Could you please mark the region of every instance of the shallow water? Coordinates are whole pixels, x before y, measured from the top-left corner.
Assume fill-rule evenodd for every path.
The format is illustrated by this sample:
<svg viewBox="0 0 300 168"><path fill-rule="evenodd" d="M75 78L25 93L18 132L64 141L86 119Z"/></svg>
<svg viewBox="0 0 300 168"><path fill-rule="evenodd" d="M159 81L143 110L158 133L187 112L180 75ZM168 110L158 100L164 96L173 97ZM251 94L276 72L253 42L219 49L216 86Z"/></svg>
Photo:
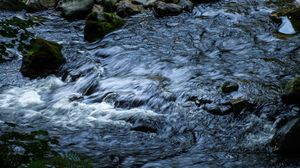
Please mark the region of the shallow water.
<svg viewBox="0 0 300 168"><path fill-rule="evenodd" d="M29 30L39 36L51 40L56 41L64 46L63 52L67 59L67 63L62 69L59 75L30 81L19 74L21 58L1 65L0 123L2 132L5 128L4 122L18 123L25 131L35 128L48 130L50 134L59 137L60 145L54 147L63 152L76 151L94 158L98 167L218 167L253 166L257 167L286 166L296 167L298 163L273 154L268 144L274 133L274 122L284 116L294 116L300 110L296 107L284 106L280 101L280 95L283 91L284 83L299 73L299 34L283 39L277 37L280 26L269 19L270 13L277 7L264 1L246 1L240 2L228 0L212 4L199 5L190 13L184 13L178 16L156 19L149 11L127 19L126 25L121 29L106 36L103 40L90 44L83 41L83 21L69 22L59 17L57 12L49 11L35 14L45 16L44 23ZM256 104L255 110L244 111L238 116L232 114L221 116L208 113L205 109L206 104L222 104L240 96ZM225 96L220 90L220 86L227 80L236 81L240 87L239 91ZM16 14L3 12L1 18L11 17Z"/></svg>

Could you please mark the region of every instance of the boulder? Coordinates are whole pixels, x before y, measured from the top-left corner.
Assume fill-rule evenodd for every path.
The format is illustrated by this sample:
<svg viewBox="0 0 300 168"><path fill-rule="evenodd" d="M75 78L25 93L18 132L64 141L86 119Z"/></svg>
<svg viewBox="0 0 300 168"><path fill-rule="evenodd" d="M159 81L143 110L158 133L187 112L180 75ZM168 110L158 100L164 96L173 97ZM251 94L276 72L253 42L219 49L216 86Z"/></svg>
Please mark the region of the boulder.
<svg viewBox="0 0 300 168"><path fill-rule="evenodd" d="M178 4L167 3L159 1L155 3L153 10L154 15L157 17L170 16L174 16L179 15L182 11L182 10L181 6L177 5Z"/></svg>
<svg viewBox="0 0 300 168"><path fill-rule="evenodd" d="M62 47L58 44L57 43L38 38L31 40L31 43L28 52L24 56L22 61L21 72L24 76L31 78L34 78L41 77L56 73L58 69L65 61L65 60L61 52Z"/></svg>
<svg viewBox="0 0 300 168"><path fill-rule="evenodd" d="M58 3L57 8L61 10L64 17L68 19L82 19L86 17L91 11L93 7L94 3L94 0L60 0Z"/></svg>
<svg viewBox="0 0 300 168"><path fill-rule="evenodd" d="M0 9L5 10L15 10L17 11L25 9L26 7L25 3L21 0L0 0Z"/></svg>
<svg viewBox="0 0 300 168"><path fill-rule="evenodd" d="M239 89L239 85L236 83L227 81L225 82L224 83L221 88L222 92L225 93L230 93L238 90Z"/></svg>
<svg viewBox="0 0 300 168"><path fill-rule="evenodd" d="M116 11L119 16L124 17L134 15L139 13L143 11L143 7L140 5L133 4L130 0L124 0L120 1L120 2L116 4L117 8Z"/></svg>
<svg viewBox="0 0 300 168"><path fill-rule="evenodd" d="M100 15L95 12L93 12L87 16L86 24L84 30L84 38L89 42L93 42L104 37L107 34L123 26L124 24L124 20L115 14L113 13L103 13L103 15Z"/></svg>
<svg viewBox="0 0 300 168"><path fill-rule="evenodd" d="M283 103L288 104L300 104L300 77L296 77L296 78L287 83L286 89L287 93L282 95L281 98Z"/></svg>
<svg viewBox="0 0 300 168"><path fill-rule="evenodd" d="M278 129L273 137L271 144L275 153L286 154L300 154L300 118L294 118L288 122L283 126L279 129Z"/></svg>
<svg viewBox="0 0 300 168"><path fill-rule="evenodd" d="M58 0L25 0L24 3L25 1L26 9L29 11L39 11L45 9L52 8L56 7L57 1Z"/></svg>

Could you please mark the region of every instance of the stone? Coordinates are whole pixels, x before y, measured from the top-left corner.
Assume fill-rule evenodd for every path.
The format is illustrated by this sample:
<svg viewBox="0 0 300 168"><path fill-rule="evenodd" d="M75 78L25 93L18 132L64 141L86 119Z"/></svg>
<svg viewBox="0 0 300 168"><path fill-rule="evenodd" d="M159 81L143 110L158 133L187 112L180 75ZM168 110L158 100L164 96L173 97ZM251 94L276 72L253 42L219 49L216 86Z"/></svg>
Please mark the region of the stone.
<svg viewBox="0 0 300 168"><path fill-rule="evenodd" d="M154 6L155 2L157 2L157 0L132 0L132 3L135 4L139 4L143 6L145 8L151 7Z"/></svg>
<svg viewBox="0 0 300 168"><path fill-rule="evenodd" d="M300 118L294 118L285 124L284 126L277 130L275 134L272 139L271 146L273 147L273 151L276 153L285 154L300 154Z"/></svg>
<svg viewBox="0 0 300 168"><path fill-rule="evenodd" d="M92 0L60 0L58 3L57 8L61 10L64 17L68 19L81 19L86 17L91 11L93 7L94 3L94 1Z"/></svg>
<svg viewBox="0 0 300 168"><path fill-rule="evenodd" d="M26 9L29 11L39 11L45 9L52 8L56 7L57 3L57 1L55 0L25 0L24 3L25 1Z"/></svg>
<svg viewBox="0 0 300 168"><path fill-rule="evenodd" d="M296 77L296 78L288 82L288 84L286 86L286 91L287 93L282 95L281 98L283 103L288 104L300 104L300 77Z"/></svg>
<svg viewBox="0 0 300 168"><path fill-rule="evenodd" d="M155 3L154 7L153 12L156 17L173 16L180 15L178 14L182 13L182 9L181 6L177 5L178 4L167 3L159 1Z"/></svg>
<svg viewBox="0 0 300 168"><path fill-rule="evenodd" d="M0 9L3 10L13 10L17 11L25 9L26 7L25 3L21 0L0 0Z"/></svg>
<svg viewBox="0 0 300 168"><path fill-rule="evenodd" d="M116 8L116 4L121 0L102 0L102 3L101 3L105 9L105 11L112 12L114 12Z"/></svg>
<svg viewBox="0 0 300 168"><path fill-rule="evenodd" d="M93 12L87 17L86 24L84 30L84 38L89 42L93 42L104 37L107 34L123 26L124 24L124 20L115 14L113 13L103 13L103 15L99 16L97 13Z"/></svg>
<svg viewBox="0 0 300 168"><path fill-rule="evenodd" d="M204 106L204 110L205 110L209 113L210 113L214 115L225 115L230 114L231 110L230 112L230 106L222 105L210 104L208 104Z"/></svg>
<svg viewBox="0 0 300 168"><path fill-rule="evenodd" d="M217 0L191 0L192 3L209 3L219 1Z"/></svg>
<svg viewBox="0 0 300 168"><path fill-rule="evenodd" d="M236 83L227 81L226 83L225 81L221 88L222 92L225 93L230 93L238 90L239 89L239 85Z"/></svg>
<svg viewBox="0 0 300 168"><path fill-rule="evenodd" d="M242 98L239 98L231 100L229 104L230 104L231 108L230 111L231 111L236 115L240 113L244 110L250 109L253 105L246 100L247 99Z"/></svg>
<svg viewBox="0 0 300 168"><path fill-rule="evenodd" d="M61 52L62 47L58 44L54 42L45 40L43 39L38 38L31 40L31 43L28 52L24 56L22 61L21 72L24 76L31 78L43 77L48 75L51 74L55 74L61 65L65 62L65 58L63 56Z"/></svg>
<svg viewBox="0 0 300 168"><path fill-rule="evenodd" d="M142 12L143 11L143 7L140 5L133 4L130 0L124 0L120 1L120 2L116 4L117 8L116 11L119 16L124 17L134 15Z"/></svg>
<svg viewBox="0 0 300 168"><path fill-rule="evenodd" d="M189 0L180 0L178 3L178 5L182 7L182 9L188 12L192 12L194 6L192 2Z"/></svg>

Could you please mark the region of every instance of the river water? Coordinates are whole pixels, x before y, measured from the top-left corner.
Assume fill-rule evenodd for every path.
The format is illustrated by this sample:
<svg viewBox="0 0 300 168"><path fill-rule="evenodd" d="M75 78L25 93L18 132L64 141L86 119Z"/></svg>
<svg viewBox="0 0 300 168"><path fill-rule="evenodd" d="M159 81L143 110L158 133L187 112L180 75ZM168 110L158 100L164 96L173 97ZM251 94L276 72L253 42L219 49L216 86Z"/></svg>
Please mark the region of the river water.
<svg viewBox="0 0 300 168"><path fill-rule="evenodd" d="M275 122L280 118L296 115L299 109L293 106L286 106L281 103L280 96L283 92L284 83L299 73L299 34L286 38L277 38L279 25L273 22L268 16L277 7L264 1L242 1L226 0L216 3L196 6L192 13L184 13L178 16L156 19L150 11L128 18L126 24L123 28L108 35L100 41L93 43L84 42L83 37L84 21L67 22L54 11L46 11L32 15L41 15L46 18L42 24L29 29L39 37L55 41L64 46L63 52L68 61L57 76L50 76L44 79L28 80L19 73L21 58L1 64L0 75L0 119L1 131L5 129L5 122L17 123L25 130L42 129L59 138L60 145L55 147L62 152L74 151L86 154L95 160L97 167L223 167L278 167L285 166L296 167L299 163L281 157L272 153L269 144L275 130ZM240 96L257 105L253 110L242 112L238 115L212 115L205 110L206 105L220 105ZM240 91L224 95L219 88L226 80L238 82ZM1 12L1 19L14 16L25 17L29 14Z"/></svg>

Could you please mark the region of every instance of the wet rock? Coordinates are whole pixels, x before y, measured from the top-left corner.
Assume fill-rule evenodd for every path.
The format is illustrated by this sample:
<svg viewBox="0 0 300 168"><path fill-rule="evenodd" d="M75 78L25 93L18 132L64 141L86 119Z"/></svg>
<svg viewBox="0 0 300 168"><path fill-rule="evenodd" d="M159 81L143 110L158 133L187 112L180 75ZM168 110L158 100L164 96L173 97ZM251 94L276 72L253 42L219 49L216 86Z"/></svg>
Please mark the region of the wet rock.
<svg viewBox="0 0 300 168"><path fill-rule="evenodd" d="M243 98L239 98L231 100L229 104L230 104L231 108L230 111L231 111L236 115L240 114L243 110L248 110L252 108L253 106L254 105L250 103L250 102Z"/></svg>
<svg viewBox="0 0 300 168"><path fill-rule="evenodd" d="M89 42L93 42L104 37L107 34L123 26L124 24L124 20L115 14L111 13L103 13L102 17L98 14L94 12L93 12L87 17L86 24L84 30L84 34L85 40L87 40Z"/></svg>
<svg viewBox="0 0 300 168"><path fill-rule="evenodd" d="M30 40L33 36L33 34L28 31L27 32L27 28L32 27L32 26L38 24L32 19L30 19L24 20L17 17L13 17L13 18L1 21L0 24L0 55L1 53L0 59L0 63L12 60L25 51L30 42Z"/></svg>
<svg viewBox="0 0 300 168"><path fill-rule="evenodd" d="M163 2L167 3L171 3L175 4L179 3L180 0L163 0Z"/></svg>
<svg viewBox="0 0 300 168"><path fill-rule="evenodd" d="M191 0L192 3L206 3L215 2L219 0Z"/></svg>
<svg viewBox="0 0 300 168"><path fill-rule="evenodd" d="M205 110L210 113L214 115L225 115L230 114L231 110L230 112L230 106L222 105L210 104L208 104L204 106L204 110Z"/></svg>
<svg viewBox="0 0 300 168"><path fill-rule="evenodd" d="M189 0L180 0L178 3L178 5L182 7L182 9L188 12L192 12L194 6L192 2Z"/></svg>
<svg viewBox="0 0 300 168"><path fill-rule="evenodd" d="M38 38L32 40L29 48L28 52L23 58L21 69L22 74L27 77L32 78L42 77L47 75L56 73L58 69L65 61L65 60L61 52L62 47L56 43L54 42L48 41Z"/></svg>
<svg viewBox="0 0 300 168"><path fill-rule="evenodd" d="M221 88L222 92L225 93L230 93L238 90L239 89L239 85L236 83L227 81L226 83L225 81Z"/></svg>
<svg viewBox="0 0 300 168"><path fill-rule="evenodd" d="M92 9L92 13L97 13L98 16L103 16L104 10L104 9L101 5L95 4Z"/></svg>
<svg viewBox="0 0 300 168"><path fill-rule="evenodd" d="M114 12L116 8L116 4L121 0L102 0L101 4L102 4L105 9L105 11L112 12Z"/></svg>
<svg viewBox="0 0 300 168"><path fill-rule="evenodd" d="M179 15L182 11L182 10L181 6L177 5L178 4L167 3L159 1L155 3L153 10L154 15L157 17L170 16L174 16Z"/></svg>
<svg viewBox="0 0 300 168"><path fill-rule="evenodd" d="M62 10L62 15L68 19L81 19L86 17L91 11L93 7L94 1L92 0L60 0L57 7L58 9Z"/></svg>
<svg viewBox="0 0 300 168"><path fill-rule="evenodd" d="M276 131L276 132L272 140L271 145L272 146L275 153L288 154L300 154L300 118L296 118L291 120L282 127Z"/></svg>
<svg viewBox="0 0 300 168"><path fill-rule="evenodd" d="M0 0L0 9L5 10L15 10L17 11L25 9L26 7L25 3L21 0Z"/></svg>
<svg viewBox="0 0 300 168"><path fill-rule="evenodd" d="M295 79L289 82L288 83L286 87L287 93L287 94L282 95L281 98L283 103L288 104L300 104L300 77L296 77Z"/></svg>
<svg viewBox="0 0 300 168"><path fill-rule="evenodd" d="M134 15L139 13L143 11L143 7L140 5L133 4L130 0L124 0L120 1L120 2L116 4L117 8L116 11L119 16L124 17Z"/></svg>
<svg viewBox="0 0 300 168"><path fill-rule="evenodd" d="M136 4L140 4L141 5L145 8L149 7L154 6L155 2L157 2L157 0L132 0L132 3Z"/></svg>
<svg viewBox="0 0 300 168"><path fill-rule="evenodd" d="M45 9L52 8L56 7L57 1L55 0L25 0L24 3L25 1L26 9L29 11L39 11Z"/></svg>

